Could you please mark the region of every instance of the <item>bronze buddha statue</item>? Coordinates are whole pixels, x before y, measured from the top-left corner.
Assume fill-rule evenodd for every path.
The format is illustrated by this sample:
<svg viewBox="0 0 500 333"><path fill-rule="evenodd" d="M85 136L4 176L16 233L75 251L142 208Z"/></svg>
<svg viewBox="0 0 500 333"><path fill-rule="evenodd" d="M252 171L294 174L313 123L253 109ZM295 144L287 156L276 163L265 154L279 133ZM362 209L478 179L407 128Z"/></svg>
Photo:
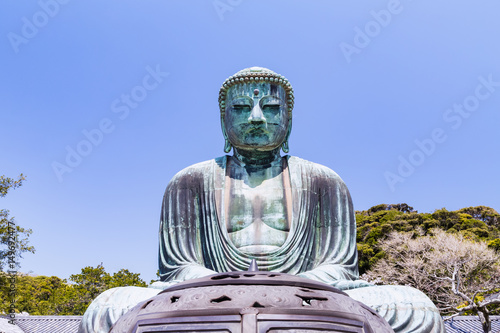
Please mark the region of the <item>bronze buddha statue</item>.
<svg viewBox="0 0 500 333"><path fill-rule="evenodd" d="M445 332L438 310L424 294L414 288L399 286L373 286L359 279L356 240L356 225L352 201L346 185L336 173L327 167L282 153L288 153L288 139L291 132L294 101L293 90L287 79L270 70L258 66L240 71L226 80L220 89L219 104L226 153L234 153L193 165L176 174L167 187L162 205L159 238L159 262L161 281L148 288L129 287L106 291L93 302L85 315L79 332L103 332L133 305L178 282L224 272L245 270L254 258L260 270L286 273L321 282L343 290L353 298L370 306L386 319L396 332Z"/></svg>

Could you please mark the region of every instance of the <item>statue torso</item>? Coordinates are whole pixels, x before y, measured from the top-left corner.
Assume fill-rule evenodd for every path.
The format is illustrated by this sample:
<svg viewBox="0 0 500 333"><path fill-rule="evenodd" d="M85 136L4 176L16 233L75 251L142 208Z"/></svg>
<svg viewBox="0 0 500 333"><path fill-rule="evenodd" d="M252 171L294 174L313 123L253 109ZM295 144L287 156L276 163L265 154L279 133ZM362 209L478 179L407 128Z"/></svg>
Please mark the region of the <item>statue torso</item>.
<svg viewBox="0 0 500 333"><path fill-rule="evenodd" d="M278 248L284 244L290 230L286 204L286 196L283 175L283 168L282 163L256 168L241 166L233 158L228 165L228 173L226 189L229 200L226 218L226 226L231 241L240 251L252 254L265 254Z"/></svg>

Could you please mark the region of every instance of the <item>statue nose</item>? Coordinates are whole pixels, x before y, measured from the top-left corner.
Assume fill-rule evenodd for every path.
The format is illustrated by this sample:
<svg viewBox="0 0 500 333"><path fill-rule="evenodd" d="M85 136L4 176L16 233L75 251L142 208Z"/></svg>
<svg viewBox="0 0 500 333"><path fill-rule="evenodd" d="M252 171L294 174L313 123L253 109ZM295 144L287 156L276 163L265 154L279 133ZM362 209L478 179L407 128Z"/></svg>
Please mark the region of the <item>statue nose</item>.
<svg viewBox="0 0 500 333"><path fill-rule="evenodd" d="M249 118L248 119L249 122L255 124L266 123L266 118L265 118L259 105L257 103L253 108Z"/></svg>

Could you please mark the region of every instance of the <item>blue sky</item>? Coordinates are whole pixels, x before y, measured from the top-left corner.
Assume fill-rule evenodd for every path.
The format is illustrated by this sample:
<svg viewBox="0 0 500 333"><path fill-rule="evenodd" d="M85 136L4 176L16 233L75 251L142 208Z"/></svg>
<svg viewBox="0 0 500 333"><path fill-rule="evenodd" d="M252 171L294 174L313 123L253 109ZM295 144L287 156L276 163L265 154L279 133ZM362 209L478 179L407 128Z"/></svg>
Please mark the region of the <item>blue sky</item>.
<svg viewBox="0 0 500 333"><path fill-rule="evenodd" d="M162 195L173 174L190 164L224 155L217 100L219 87L227 76L249 66L265 66L287 77L295 89L295 107L289 153L327 166L336 171L348 184L357 211L382 203L408 203L420 212L485 205L500 211L500 176L500 38L499 2L492 0L475 3L463 1L272 1L256 0L142 1L107 1L43 0L37 1L3 1L0 5L0 173L14 178L21 172L28 176L25 185L2 199L1 208L9 208L19 225L34 229L31 241L38 253L22 258L21 271L67 278L85 266L103 264L110 273L126 267L149 282L157 270L158 226Z"/></svg>

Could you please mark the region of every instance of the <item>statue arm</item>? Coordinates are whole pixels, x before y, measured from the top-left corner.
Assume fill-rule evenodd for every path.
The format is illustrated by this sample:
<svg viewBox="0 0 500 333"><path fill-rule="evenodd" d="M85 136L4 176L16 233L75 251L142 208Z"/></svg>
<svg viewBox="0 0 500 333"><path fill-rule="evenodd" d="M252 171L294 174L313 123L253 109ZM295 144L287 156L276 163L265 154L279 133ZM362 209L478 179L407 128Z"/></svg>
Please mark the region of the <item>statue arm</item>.
<svg viewBox="0 0 500 333"><path fill-rule="evenodd" d="M315 180L315 188L318 194L317 215L310 227L314 232L314 248L312 258L314 262L311 269L297 274L299 276L329 284L343 290L352 289L371 285L359 279L356 239L356 222L351 197L345 184L336 173L328 169L322 171L322 177Z"/></svg>
<svg viewBox="0 0 500 333"><path fill-rule="evenodd" d="M173 178L169 184L164 195L160 219L159 242L159 257L160 281L170 284L214 274L217 272L204 267L200 233L201 229L203 205L201 198L203 194L203 172L196 172L196 169L192 170L187 169L182 171Z"/></svg>

